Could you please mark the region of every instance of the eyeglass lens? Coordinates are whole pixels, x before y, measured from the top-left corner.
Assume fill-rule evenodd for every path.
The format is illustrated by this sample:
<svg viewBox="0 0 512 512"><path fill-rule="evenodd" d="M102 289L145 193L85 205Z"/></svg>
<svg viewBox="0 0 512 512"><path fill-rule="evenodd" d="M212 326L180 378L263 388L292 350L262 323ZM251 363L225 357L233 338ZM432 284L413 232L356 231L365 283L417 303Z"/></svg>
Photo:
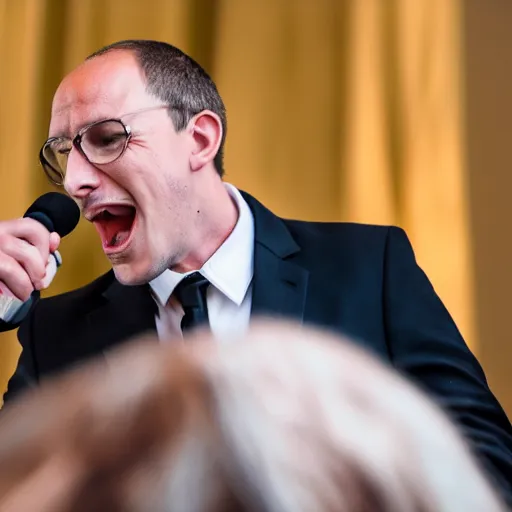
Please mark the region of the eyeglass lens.
<svg viewBox="0 0 512 512"><path fill-rule="evenodd" d="M81 150L88 160L93 164L106 164L111 162L118 158L123 152L126 146L128 133L124 126L121 122L114 120L109 120L92 125L82 132L78 140ZM49 178L56 183L61 183L65 176L69 152L71 151L73 142L68 138L57 138L52 140L43 147L43 155L50 167L46 164L45 169Z"/></svg>

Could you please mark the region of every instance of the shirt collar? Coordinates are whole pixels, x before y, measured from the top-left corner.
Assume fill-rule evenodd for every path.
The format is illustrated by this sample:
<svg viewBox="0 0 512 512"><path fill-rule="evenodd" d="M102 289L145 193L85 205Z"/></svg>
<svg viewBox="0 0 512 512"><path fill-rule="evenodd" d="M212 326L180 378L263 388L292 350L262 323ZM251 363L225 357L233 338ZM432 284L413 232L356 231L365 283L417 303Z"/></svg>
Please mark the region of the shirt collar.
<svg viewBox="0 0 512 512"><path fill-rule="evenodd" d="M241 304L246 294L253 277L254 229L254 220L251 210L238 190L232 184L224 183L238 210L238 220L233 230L224 242L203 266L199 271L216 288L237 305ZM175 288L184 277L193 272L180 273L167 269L149 283L155 299L163 306L167 303Z"/></svg>

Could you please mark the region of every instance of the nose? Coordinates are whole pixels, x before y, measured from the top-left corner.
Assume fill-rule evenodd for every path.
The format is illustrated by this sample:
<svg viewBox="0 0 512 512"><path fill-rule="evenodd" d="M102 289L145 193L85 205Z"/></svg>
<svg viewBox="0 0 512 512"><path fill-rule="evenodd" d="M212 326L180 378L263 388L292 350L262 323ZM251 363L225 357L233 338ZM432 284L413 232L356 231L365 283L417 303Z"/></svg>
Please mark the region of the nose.
<svg viewBox="0 0 512 512"><path fill-rule="evenodd" d="M101 171L88 161L77 149L73 147L68 156L66 172L64 183L64 187L70 196L76 199L84 199L93 191L99 187L101 179Z"/></svg>

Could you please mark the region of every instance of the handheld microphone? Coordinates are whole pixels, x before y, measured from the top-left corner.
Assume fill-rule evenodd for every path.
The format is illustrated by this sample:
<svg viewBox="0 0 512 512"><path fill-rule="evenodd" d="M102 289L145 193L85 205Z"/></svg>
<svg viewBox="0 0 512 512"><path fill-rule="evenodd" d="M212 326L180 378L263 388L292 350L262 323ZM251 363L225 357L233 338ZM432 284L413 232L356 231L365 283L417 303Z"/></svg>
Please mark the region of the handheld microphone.
<svg viewBox="0 0 512 512"><path fill-rule="evenodd" d="M57 232L62 238L69 234L77 226L80 216L80 210L73 200L64 194L55 192L50 192L40 196L29 208L23 216L39 221L49 232ZM0 332L16 328L21 323L28 313L33 303L39 296L39 291L34 291L29 299L23 302L10 294L1 293L3 288L0 282ZM46 269L46 275L43 281L44 289L50 284L58 268L63 263L59 252L55 251L49 257Z"/></svg>

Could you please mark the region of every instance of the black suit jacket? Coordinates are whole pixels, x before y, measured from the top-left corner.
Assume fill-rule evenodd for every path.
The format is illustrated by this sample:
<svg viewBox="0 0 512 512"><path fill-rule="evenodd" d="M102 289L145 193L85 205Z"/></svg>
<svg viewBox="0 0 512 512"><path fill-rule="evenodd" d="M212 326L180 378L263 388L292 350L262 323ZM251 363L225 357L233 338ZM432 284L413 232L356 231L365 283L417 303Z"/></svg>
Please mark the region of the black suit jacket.
<svg viewBox="0 0 512 512"><path fill-rule="evenodd" d="M275 216L249 195L243 194L255 217L255 241L252 313L276 315L327 328L350 336L409 377L430 394L453 418L508 501L512 506L512 430L510 422L488 387L483 371L463 340L453 321L421 269L417 266L412 248L405 233L400 228L338 223L318 223L284 220ZM18 332L23 351L15 374L10 381L5 398L7 403L22 389L37 384L42 378L71 366L89 357L94 356L136 334L155 329L155 305L146 286L125 287L116 281L111 271L82 289L38 301Z"/></svg>

